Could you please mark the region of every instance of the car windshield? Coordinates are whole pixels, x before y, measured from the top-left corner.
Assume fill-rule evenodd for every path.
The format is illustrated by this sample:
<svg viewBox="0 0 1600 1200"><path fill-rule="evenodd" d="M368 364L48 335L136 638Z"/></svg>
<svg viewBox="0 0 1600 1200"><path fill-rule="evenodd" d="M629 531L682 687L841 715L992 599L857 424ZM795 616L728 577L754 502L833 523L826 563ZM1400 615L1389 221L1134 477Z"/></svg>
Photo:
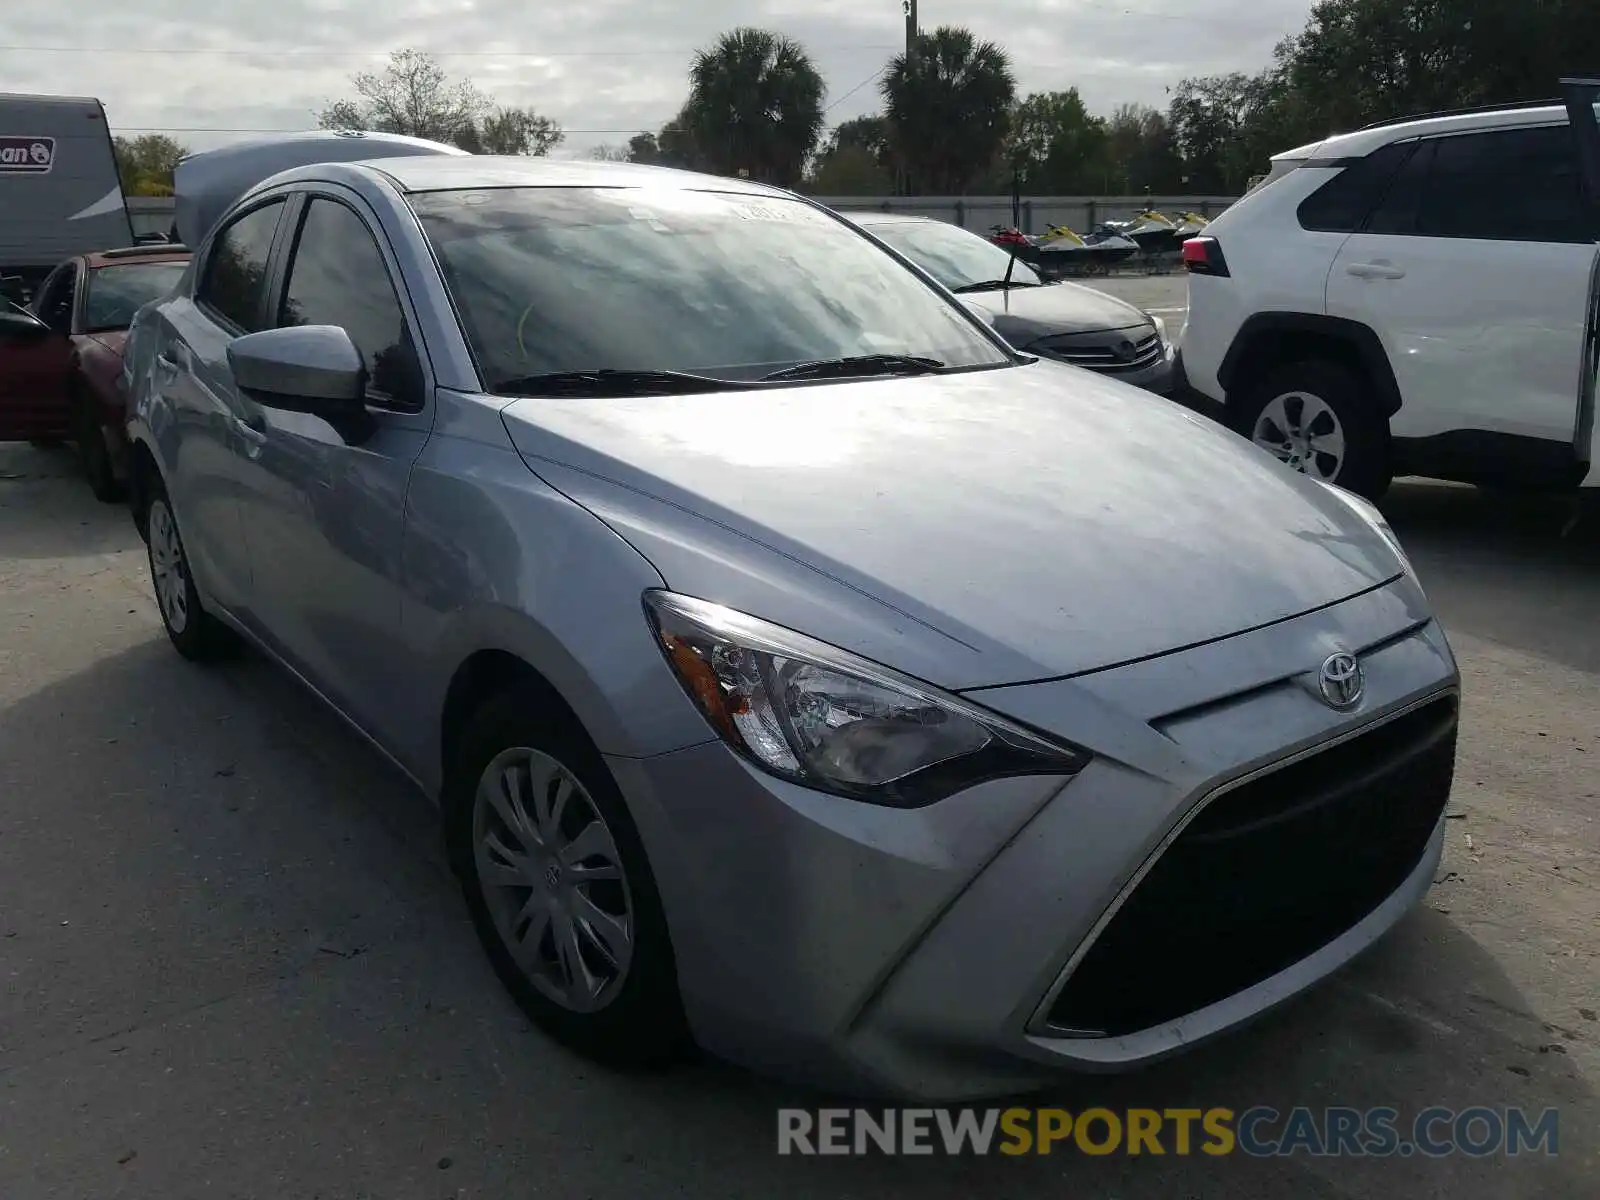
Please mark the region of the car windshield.
<svg viewBox="0 0 1600 1200"><path fill-rule="evenodd" d="M410 199L433 246L489 389L540 394L536 377L578 372L675 372L746 382L802 364L860 359L862 375L902 370L901 356L932 362L940 369L995 367L1014 362L961 312L850 226L804 202L779 197L660 188L507 188L415 194Z"/></svg>
<svg viewBox="0 0 1600 1200"><path fill-rule="evenodd" d="M88 332L126 329L132 322L134 314L145 304L168 295L177 284L186 266L184 261L115 264L94 269L89 277L85 306L85 327Z"/></svg>
<svg viewBox="0 0 1600 1200"><path fill-rule="evenodd" d="M947 287L953 289L968 288L1004 280L1011 254L986 239L961 227L942 222L921 220L872 223L862 222L865 229L925 269ZM1018 260L1012 270L1011 283L1023 286L1037 286L1043 282L1037 272Z"/></svg>

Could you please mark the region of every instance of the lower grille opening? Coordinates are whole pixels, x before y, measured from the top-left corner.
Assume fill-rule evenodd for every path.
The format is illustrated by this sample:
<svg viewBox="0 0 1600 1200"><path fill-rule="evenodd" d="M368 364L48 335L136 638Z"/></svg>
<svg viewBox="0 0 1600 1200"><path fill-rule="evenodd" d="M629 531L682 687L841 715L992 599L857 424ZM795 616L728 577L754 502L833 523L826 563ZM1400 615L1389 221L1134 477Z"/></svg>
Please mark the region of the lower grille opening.
<svg viewBox="0 0 1600 1200"><path fill-rule="evenodd" d="M1322 948L1359 923L1402 884L1420 860L1447 802L1453 776L1457 720L1457 700L1448 696L1222 794L1197 816L1167 848L1081 960L1047 1013L1050 1025L1069 1030L1115 1037L1166 1023L1251 987Z"/></svg>

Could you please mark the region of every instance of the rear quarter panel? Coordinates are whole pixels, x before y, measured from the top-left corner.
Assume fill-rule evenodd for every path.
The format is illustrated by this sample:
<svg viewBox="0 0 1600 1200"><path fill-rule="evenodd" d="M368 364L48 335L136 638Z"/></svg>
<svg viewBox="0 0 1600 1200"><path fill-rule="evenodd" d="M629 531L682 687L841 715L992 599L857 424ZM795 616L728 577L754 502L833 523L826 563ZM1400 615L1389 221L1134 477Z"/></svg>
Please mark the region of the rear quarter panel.
<svg viewBox="0 0 1600 1200"><path fill-rule="evenodd" d="M1206 233L1220 243L1230 271L1229 277L1188 276L1188 313L1182 346L1185 370L1189 384L1216 402L1227 400L1217 373L1243 323L1252 315L1274 312L1322 315L1326 308L1326 284L1330 268L1348 235L1304 230L1295 215L1300 202L1336 175L1338 169L1302 167L1254 191L1209 224Z"/></svg>

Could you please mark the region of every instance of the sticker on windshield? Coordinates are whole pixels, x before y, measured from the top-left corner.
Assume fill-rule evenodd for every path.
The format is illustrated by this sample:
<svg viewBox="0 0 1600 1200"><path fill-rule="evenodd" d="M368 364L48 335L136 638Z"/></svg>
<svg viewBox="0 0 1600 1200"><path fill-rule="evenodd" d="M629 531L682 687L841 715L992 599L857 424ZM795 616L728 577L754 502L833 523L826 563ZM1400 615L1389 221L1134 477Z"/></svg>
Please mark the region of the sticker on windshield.
<svg viewBox="0 0 1600 1200"><path fill-rule="evenodd" d="M804 206L796 204L786 204L777 206L756 204L735 205L732 211L742 218L748 220L761 220L783 222L794 222L804 220L805 214Z"/></svg>
<svg viewBox="0 0 1600 1200"><path fill-rule="evenodd" d="M55 139L51 137L36 137L0 135L0 173L17 173L40 174L49 173L53 165L55 154Z"/></svg>

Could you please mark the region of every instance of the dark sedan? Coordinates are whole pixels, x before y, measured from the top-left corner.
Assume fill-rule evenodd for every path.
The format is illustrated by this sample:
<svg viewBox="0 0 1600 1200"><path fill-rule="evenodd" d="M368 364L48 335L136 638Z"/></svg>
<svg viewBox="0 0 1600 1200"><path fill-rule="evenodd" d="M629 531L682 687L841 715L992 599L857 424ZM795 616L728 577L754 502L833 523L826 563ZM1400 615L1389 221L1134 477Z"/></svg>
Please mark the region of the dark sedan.
<svg viewBox="0 0 1600 1200"><path fill-rule="evenodd" d="M76 442L95 496L109 502L120 498L125 471L124 401L121 380L125 335L139 307L172 291L186 267L190 253L182 246L149 245L76 256L60 264L39 287L26 310L9 304L0 313L0 441Z"/></svg>
<svg viewBox="0 0 1600 1200"><path fill-rule="evenodd" d="M958 226L928 218L886 213L847 213L847 218L900 253L983 312L999 333L1018 349L1105 374L1163 395L1175 388L1174 351L1160 319L1106 293L1068 282L1046 283L1034 270L985 238Z"/></svg>

